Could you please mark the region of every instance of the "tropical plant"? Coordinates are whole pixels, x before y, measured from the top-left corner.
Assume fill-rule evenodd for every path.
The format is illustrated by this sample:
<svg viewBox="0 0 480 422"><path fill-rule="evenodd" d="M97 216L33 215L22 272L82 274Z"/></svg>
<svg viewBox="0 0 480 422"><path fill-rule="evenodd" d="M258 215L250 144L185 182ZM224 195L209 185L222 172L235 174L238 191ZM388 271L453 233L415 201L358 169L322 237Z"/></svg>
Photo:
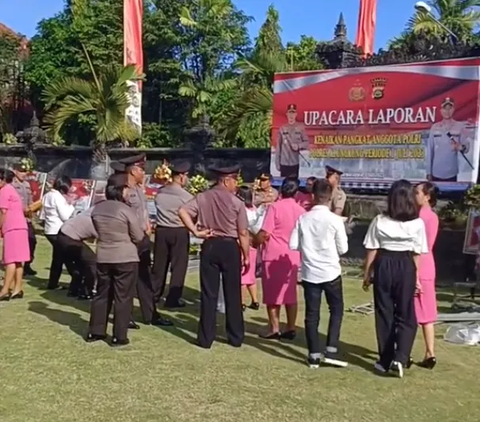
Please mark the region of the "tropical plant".
<svg viewBox="0 0 480 422"><path fill-rule="evenodd" d="M432 12L441 23L458 37L460 41L466 42L473 38L474 31L478 26L480 22L480 11L476 8L480 7L480 0L432 0L427 3L432 7ZM445 29L434 20L430 14L423 10L418 10L410 19L403 34L391 42L391 46L401 47L403 42L408 41L409 34L419 34L423 33L431 36L443 38L448 38L449 34Z"/></svg>
<svg viewBox="0 0 480 422"><path fill-rule="evenodd" d="M18 139L11 133L7 133L3 135L3 143L9 145L16 144L18 143Z"/></svg>

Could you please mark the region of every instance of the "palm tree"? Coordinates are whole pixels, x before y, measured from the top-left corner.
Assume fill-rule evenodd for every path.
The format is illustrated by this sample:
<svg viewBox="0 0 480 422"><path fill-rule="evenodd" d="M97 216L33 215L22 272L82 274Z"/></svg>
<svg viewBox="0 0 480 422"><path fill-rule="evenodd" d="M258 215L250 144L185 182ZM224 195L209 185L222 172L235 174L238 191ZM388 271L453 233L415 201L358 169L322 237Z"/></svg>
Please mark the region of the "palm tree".
<svg viewBox="0 0 480 422"><path fill-rule="evenodd" d="M460 41L468 41L472 38L474 29L479 25L480 21L480 0L433 0L428 2L431 7L436 18L455 34L457 35ZM444 28L434 21L430 15L424 11L420 10L408 21L405 32L400 38L404 38L406 34L413 33L413 34L424 33L443 38L448 35Z"/></svg>
<svg viewBox="0 0 480 422"><path fill-rule="evenodd" d="M125 142L132 141L138 137L138 131L126 118L126 110L130 104L127 81L139 79L135 66L131 65L121 68L113 65L106 68L104 72L98 76L91 66L93 80L86 80L75 77L63 77L50 84L43 93L43 99L46 104L47 113L44 120L47 126L47 132L53 140L59 139L66 124L82 116L93 116L95 123L95 139L93 143L93 164L91 172L94 179L106 177L105 161L106 157L106 147L110 142L121 141Z"/></svg>

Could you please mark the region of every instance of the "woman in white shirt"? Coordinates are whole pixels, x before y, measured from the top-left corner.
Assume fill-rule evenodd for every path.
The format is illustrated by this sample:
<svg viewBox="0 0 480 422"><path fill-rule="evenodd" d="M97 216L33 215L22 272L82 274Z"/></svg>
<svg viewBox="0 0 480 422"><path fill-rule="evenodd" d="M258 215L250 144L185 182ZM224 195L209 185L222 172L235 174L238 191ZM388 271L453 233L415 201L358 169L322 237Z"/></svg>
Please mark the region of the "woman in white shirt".
<svg viewBox="0 0 480 422"><path fill-rule="evenodd" d="M368 290L373 278L373 284L376 330L380 359L375 365L375 369L383 373L392 369L399 377L403 377L404 367L408 365L417 327L414 303L414 294L421 294L418 273L420 255L428 252L426 233L424 223L419 217L419 209L415 197L415 189L411 183L402 179L393 184L388 195L388 207L386 213L379 215L372 221L363 244L367 250L363 289Z"/></svg>
<svg viewBox="0 0 480 422"><path fill-rule="evenodd" d="M44 228L46 237L53 247L52 258L50 269L49 280L47 288L52 289L58 288L60 278L64 262L62 249L57 242L57 236L64 222L70 218L75 210L74 206L69 203L67 196L70 190L72 183L70 178L66 176L61 176L55 181L52 189L43 197L42 202L43 207L42 214L44 218ZM73 278L75 274L74 266L69 263L65 262L69 273Z"/></svg>

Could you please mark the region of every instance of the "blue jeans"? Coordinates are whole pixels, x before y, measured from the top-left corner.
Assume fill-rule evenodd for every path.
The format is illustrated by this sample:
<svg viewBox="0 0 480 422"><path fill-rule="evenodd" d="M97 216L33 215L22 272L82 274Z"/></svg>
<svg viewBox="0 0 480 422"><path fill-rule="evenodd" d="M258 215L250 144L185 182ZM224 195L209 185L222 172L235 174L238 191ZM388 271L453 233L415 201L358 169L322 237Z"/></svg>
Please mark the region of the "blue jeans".
<svg viewBox="0 0 480 422"><path fill-rule="evenodd" d="M335 354L334 350L338 350L339 339L344 310L342 280L341 276L330 282L316 284L305 281L302 282L304 290L304 294L306 310L305 311L305 324L306 336L309 354L315 354L322 353L326 350L321 348L318 328L320 321L320 311L322 294L324 291L329 308L330 314L326 347L331 354Z"/></svg>

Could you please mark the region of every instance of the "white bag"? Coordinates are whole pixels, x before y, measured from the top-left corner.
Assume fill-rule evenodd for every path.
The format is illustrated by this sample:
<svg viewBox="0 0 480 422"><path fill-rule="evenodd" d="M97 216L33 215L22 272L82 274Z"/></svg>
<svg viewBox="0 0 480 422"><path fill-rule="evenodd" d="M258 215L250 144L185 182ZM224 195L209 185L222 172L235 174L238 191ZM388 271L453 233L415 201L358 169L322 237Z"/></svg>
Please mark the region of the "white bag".
<svg viewBox="0 0 480 422"><path fill-rule="evenodd" d="M450 326L447 330L444 336L444 340L448 342L456 344L469 345L476 345L480 343L480 327L478 324L472 325L459 324L455 324Z"/></svg>

